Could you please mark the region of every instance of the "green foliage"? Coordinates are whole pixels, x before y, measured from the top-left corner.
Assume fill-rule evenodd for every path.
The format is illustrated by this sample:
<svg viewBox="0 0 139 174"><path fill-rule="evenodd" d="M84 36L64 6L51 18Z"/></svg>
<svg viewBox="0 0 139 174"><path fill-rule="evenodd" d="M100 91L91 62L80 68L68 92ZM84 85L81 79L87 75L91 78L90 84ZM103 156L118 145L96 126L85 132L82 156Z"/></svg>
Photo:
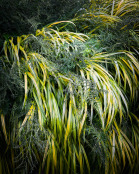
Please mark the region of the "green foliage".
<svg viewBox="0 0 139 174"><path fill-rule="evenodd" d="M101 46L107 48L106 51L111 51L111 52L120 50L124 49L134 51L138 54L137 52L138 50L138 28L139 8L139 4L137 1L131 0L123 0L103 1L98 1L92 0L89 6L85 6L85 7L80 9L73 20L75 24L79 23L78 28L79 31L84 32L95 35L97 33L101 42ZM112 49L111 47L112 44Z"/></svg>
<svg viewBox="0 0 139 174"><path fill-rule="evenodd" d="M77 0L74 1L70 0L16 0L12 1L8 0L1 0L0 3L0 15L1 19L0 24L0 33L6 37L6 35L18 35L31 33L34 32L39 26L39 28L51 22L53 22L61 19L68 19L73 17L76 12L85 2L84 0L77 1Z"/></svg>
<svg viewBox="0 0 139 174"><path fill-rule="evenodd" d="M134 22L125 27L126 23L124 19L132 16L132 12L135 11L138 4L132 1L131 5L126 1L101 2L91 1L89 6L84 13L80 11L71 21L61 21L52 23L47 25L41 29L37 29L35 34L31 34L14 37L5 40L2 55L0 58L0 93L0 115L1 119L0 130L1 151L0 158L0 173L26 173L33 172L38 167L38 173L44 172L47 173L78 173L82 174L87 173L137 173L139 165L138 163L139 143L138 118L132 111L132 103L137 100L138 84L139 63L136 57L137 53L138 35L136 28L138 23ZM125 37L130 36L129 40L124 42ZM81 32L73 32L74 28Z"/></svg>

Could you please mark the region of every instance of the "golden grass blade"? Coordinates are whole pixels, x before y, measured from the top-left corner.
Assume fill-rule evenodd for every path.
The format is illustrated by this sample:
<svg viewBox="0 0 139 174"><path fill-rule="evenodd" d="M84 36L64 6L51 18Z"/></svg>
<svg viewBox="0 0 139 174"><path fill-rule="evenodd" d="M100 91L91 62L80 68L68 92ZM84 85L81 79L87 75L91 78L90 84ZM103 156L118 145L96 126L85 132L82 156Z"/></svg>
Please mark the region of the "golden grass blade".
<svg viewBox="0 0 139 174"><path fill-rule="evenodd" d="M51 24L47 25L47 28L50 28L55 25L65 23L69 23L73 25L75 25L73 22L69 21L57 21L59 22L54 22Z"/></svg>
<svg viewBox="0 0 139 174"><path fill-rule="evenodd" d="M33 103L30 108L23 121L20 128L19 132L21 132L28 119L30 120L34 113L35 107Z"/></svg>
<svg viewBox="0 0 139 174"><path fill-rule="evenodd" d="M71 107L72 103L70 99L69 106L69 112L67 126L64 140L64 146L66 146L66 142L70 131L71 129L71 124L72 110L72 105Z"/></svg>
<svg viewBox="0 0 139 174"><path fill-rule="evenodd" d="M84 102L85 107L84 105L85 109L84 114L79 126L79 130L78 135L80 139L80 137L81 133L86 119L87 115L87 102Z"/></svg>
<svg viewBox="0 0 139 174"><path fill-rule="evenodd" d="M6 143L9 144L7 134L6 128L5 119L3 114L1 114L1 118L2 130L4 134Z"/></svg>
<svg viewBox="0 0 139 174"><path fill-rule="evenodd" d="M83 174L83 161L82 150L80 146L79 151L79 159L80 169L80 173Z"/></svg>
<svg viewBox="0 0 139 174"><path fill-rule="evenodd" d="M52 139L52 144L53 156L53 161L56 168L57 165L57 154L55 145L53 140Z"/></svg>
<svg viewBox="0 0 139 174"><path fill-rule="evenodd" d="M25 72L24 76L24 80L25 88L24 86L25 90L25 95L23 105L23 107L25 107L26 101L27 100L28 88L27 75Z"/></svg>

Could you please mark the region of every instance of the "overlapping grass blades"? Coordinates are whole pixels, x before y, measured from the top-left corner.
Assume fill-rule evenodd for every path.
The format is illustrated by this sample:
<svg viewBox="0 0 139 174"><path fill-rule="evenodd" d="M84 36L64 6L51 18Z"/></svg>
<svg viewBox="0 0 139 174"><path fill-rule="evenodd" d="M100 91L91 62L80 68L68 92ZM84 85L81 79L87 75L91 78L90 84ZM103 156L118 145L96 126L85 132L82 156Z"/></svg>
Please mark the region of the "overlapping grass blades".
<svg viewBox="0 0 139 174"><path fill-rule="evenodd" d="M78 119L82 120L82 115L77 115L78 111L75 101L74 97L71 93L73 89L72 84L72 79L60 74L56 68L53 62L52 62L42 55L38 53L29 51L28 48L30 44L27 39L38 39L37 42L40 40L36 37L40 35L44 37L41 41L46 40L46 44L49 44L50 49L54 52L57 50L56 54L60 54L58 53L65 41L69 46L75 40L80 40L81 43L85 40L79 34L68 32L60 32L51 29L45 32L43 28L41 32L37 31L36 36L32 35L26 37L22 36L17 38L17 44L14 44L13 37L9 42L5 42L4 46L6 66L10 66L11 69L14 66L18 66L19 70L19 76L24 82L24 87L25 91L24 100L22 104L23 109L27 107L29 97L33 102L33 103L25 117L19 126L19 134L15 137L19 139L19 149L24 162L25 157L28 153L28 161L32 167L33 162L31 158L33 154L34 148L30 148L34 145L28 136L36 137L35 133L33 129L35 129L33 122L37 113L38 117L38 120L40 127L39 129L43 132L44 126L48 132L45 136L46 136L47 143L43 142L44 147L46 143L43 159L43 165L42 163L43 168L46 159L47 168L46 169L47 173L51 172L54 173L60 170L61 172L67 170L68 173L76 170L77 163L81 164L80 165L80 170L83 174L83 160L85 160L89 169L88 161L86 155L85 151L80 141L80 137L77 136L79 128L81 133L83 126L83 121L81 127ZM23 133L31 127L33 128L30 132L23 137ZM69 94L64 93L64 88L67 87ZM74 155L74 162L72 159L72 155ZM45 52L45 55L52 56ZM88 38L84 34L83 37ZM40 49L44 49L44 48L40 46ZM23 145L23 140L26 142ZM29 43L28 47L25 46ZM36 153L35 156L39 156ZM49 170L49 165L50 166L50 172ZM48 50L45 48L46 52ZM36 143L35 147L36 146L38 148ZM84 107L82 111L83 113ZM28 152L27 147L29 150Z"/></svg>
<svg viewBox="0 0 139 174"><path fill-rule="evenodd" d="M8 170L13 167L13 173L24 173L26 165L26 173L35 167L35 163L39 163L39 171L43 170L47 173L93 173L95 167L106 173L115 173L123 169L122 167L129 163L132 170L138 158L138 151L139 133L137 128L138 120L129 110L127 94L130 96L132 102L136 94L138 83L137 76L139 68L139 63L133 54L128 51L122 51L110 53L103 52L101 48L99 50L98 39L93 45L93 39L84 34L71 32L65 30L67 21L52 23L41 30L37 30L35 35L32 34L15 38L12 38L4 43L4 55L0 58L3 64L2 69L4 73L8 72L12 73L12 70L17 69L17 77L22 81L21 85L24 91L17 102L15 99L11 105L11 110L4 115L1 107L1 120L3 133L7 144L11 141L12 161L13 165L9 166ZM104 14L99 14L99 18L103 18L106 25L110 22L116 22L118 18L109 14L106 20ZM8 115L11 120L16 119L11 129L8 134L5 118ZM123 126L126 119L129 119L130 125L133 131L133 135ZM20 108L20 112L14 112L14 106L15 102ZM58 30L54 29L55 25L62 25ZM24 113L20 119L19 113L24 110ZM114 5L112 14L115 14ZM2 171L6 173L3 168L2 166ZM0 165L4 166L1 161ZM117 12L118 15L122 12ZM72 25L74 23L68 22Z"/></svg>
<svg viewBox="0 0 139 174"><path fill-rule="evenodd" d="M135 22L137 25L138 23L139 22L134 19L134 15L138 17L138 13L139 5L138 1L134 0L113 0L105 1L101 0L101 1L92 0L90 3L90 5L80 9L72 20L75 24L79 24L80 23L78 26L79 31L84 32L86 32L92 34L100 33L101 31L111 29L109 28L117 26L117 30L121 30L125 29L125 31L128 27L129 26L134 24L135 26ZM117 23L119 24L119 28L118 29ZM132 29L134 28L132 27L131 27Z"/></svg>

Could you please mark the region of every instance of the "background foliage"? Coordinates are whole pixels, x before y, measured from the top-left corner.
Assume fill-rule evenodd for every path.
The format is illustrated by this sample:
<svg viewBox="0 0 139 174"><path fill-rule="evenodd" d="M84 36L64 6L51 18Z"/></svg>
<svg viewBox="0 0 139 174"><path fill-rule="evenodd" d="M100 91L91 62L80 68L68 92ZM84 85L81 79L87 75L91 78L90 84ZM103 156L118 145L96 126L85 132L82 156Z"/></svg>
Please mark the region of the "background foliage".
<svg viewBox="0 0 139 174"><path fill-rule="evenodd" d="M37 28L40 28L49 23L60 20L66 20L72 18L76 12L77 11L84 5L87 0L79 0L81 1L75 0L76 1L68 0L12 0L14 1L6 0L1 0L0 3L0 18L1 16L0 25L0 36L1 42L5 39L6 39L10 36L15 36L24 34L33 33L35 32ZM0 46L2 47L2 42Z"/></svg>

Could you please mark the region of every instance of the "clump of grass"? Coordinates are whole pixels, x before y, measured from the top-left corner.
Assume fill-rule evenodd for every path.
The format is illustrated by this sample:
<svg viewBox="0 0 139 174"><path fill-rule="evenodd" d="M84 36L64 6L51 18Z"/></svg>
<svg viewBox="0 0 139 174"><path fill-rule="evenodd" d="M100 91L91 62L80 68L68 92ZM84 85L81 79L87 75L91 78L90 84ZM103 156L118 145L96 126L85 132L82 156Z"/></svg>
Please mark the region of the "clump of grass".
<svg viewBox="0 0 139 174"><path fill-rule="evenodd" d="M138 80L137 80L139 65L138 61L134 54L128 50L120 50L114 49L112 53L109 47L102 47L99 39L100 35L99 31L94 27L88 35L81 33L72 32L68 31L68 25L76 25L70 21L62 21L50 24L40 30L37 30L35 35L31 34L9 39L9 41L5 41L3 49L3 54L0 59L1 63L1 90L3 95L0 101L0 105L2 141L7 147L5 150L6 155L11 154L11 160L8 161L7 156L0 155L0 164L2 167L0 169L3 173L10 173L11 169L15 173L27 173L34 169L39 164L39 173L43 170L47 173L92 173L99 170L103 173L116 173L123 170L124 167L129 164L131 171L137 171L134 168L138 158L138 131L137 129L138 119L129 109L129 100L133 102L137 93ZM89 32L91 25L87 26L86 22L96 18L95 24L104 32L105 27L109 28L110 24L114 25L119 21L119 17L126 15L124 12L117 12L118 4L116 0L116 7L113 2L111 14L108 7L107 10L103 5L104 11L109 14L99 13L102 9L98 7L99 12L83 14L81 20ZM72 21L79 22L79 16ZM5 110L6 103L9 107ZM105 22L105 26L101 26ZM6 167L3 166L6 162Z"/></svg>

